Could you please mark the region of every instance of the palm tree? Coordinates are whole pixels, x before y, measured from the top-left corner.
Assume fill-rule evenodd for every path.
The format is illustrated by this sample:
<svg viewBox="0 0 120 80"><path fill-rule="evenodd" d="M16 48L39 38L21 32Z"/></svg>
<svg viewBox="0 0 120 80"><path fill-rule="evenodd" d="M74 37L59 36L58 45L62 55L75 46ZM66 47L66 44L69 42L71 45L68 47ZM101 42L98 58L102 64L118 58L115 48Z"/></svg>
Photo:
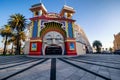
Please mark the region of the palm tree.
<svg viewBox="0 0 120 80"><path fill-rule="evenodd" d="M113 50L113 48L110 47L109 50L111 53Z"/></svg>
<svg viewBox="0 0 120 80"><path fill-rule="evenodd" d="M21 31L20 34L20 38L21 42L20 45L23 45L22 42L25 42L27 36L26 36L25 32ZM20 49L23 50L23 48Z"/></svg>
<svg viewBox="0 0 120 80"><path fill-rule="evenodd" d="M9 37L8 43L10 43L8 44L12 43L12 46L11 51L12 49L11 53L13 53L13 46L16 46L17 44L17 38L16 40L17 34L15 32L10 39ZM20 46L22 43L23 42L26 40L26 36L24 31L22 31L19 33L20 39Z"/></svg>
<svg viewBox="0 0 120 80"><path fill-rule="evenodd" d="M10 37L12 35L12 31L10 25L5 25L5 28L1 30L0 35L3 37L5 37L4 48L3 55L6 55L6 48L8 37Z"/></svg>
<svg viewBox="0 0 120 80"><path fill-rule="evenodd" d="M26 26L26 20L24 16L20 14L13 14L15 15L11 15L9 21L9 23L12 28L12 29L17 31L17 35L16 40L17 38L17 43L16 54L20 54L20 47L21 49L20 40L20 33L22 30L23 32Z"/></svg>
<svg viewBox="0 0 120 80"><path fill-rule="evenodd" d="M96 50L98 53L101 52L102 43L98 40L95 40L93 43L93 47L97 49Z"/></svg>
<svg viewBox="0 0 120 80"><path fill-rule="evenodd" d="M15 44L16 39L16 35L14 33L8 40L8 44L11 44L12 42L11 53L9 54L13 54L13 47Z"/></svg>
<svg viewBox="0 0 120 80"><path fill-rule="evenodd" d="M24 31L22 31L18 34L20 35L20 40L24 42L26 39L26 35Z"/></svg>

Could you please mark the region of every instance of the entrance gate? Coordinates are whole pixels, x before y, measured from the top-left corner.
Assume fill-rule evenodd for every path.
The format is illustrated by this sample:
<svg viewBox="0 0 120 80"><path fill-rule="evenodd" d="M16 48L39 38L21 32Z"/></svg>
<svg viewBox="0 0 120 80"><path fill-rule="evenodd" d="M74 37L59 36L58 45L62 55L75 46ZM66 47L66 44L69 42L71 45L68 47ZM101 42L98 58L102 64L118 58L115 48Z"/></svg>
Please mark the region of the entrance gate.
<svg viewBox="0 0 120 80"><path fill-rule="evenodd" d="M59 46L47 46L45 50L45 54L48 55L62 55L62 48Z"/></svg>

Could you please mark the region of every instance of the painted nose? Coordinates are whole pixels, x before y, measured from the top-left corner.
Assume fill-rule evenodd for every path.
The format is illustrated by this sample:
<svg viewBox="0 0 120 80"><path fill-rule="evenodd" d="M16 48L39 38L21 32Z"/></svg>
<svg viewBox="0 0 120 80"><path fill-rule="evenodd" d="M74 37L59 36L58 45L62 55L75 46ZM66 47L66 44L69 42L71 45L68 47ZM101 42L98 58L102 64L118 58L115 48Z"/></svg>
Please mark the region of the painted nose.
<svg viewBox="0 0 120 80"><path fill-rule="evenodd" d="M52 44L56 44L56 42L54 38L52 41Z"/></svg>

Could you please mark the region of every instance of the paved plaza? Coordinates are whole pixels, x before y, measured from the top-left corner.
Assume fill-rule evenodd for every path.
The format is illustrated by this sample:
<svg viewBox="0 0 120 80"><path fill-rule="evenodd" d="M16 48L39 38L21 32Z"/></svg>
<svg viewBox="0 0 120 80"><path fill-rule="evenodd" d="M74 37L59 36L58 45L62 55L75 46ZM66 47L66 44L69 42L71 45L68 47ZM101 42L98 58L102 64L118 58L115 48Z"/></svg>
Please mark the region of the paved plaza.
<svg viewBox="0 0 120 80"><path fill-rule="evenodd" d="M102 54L85 54L87 55L76 56L72 57L74 56L47 56L37 57L23 56L25 55L17 56L0 56L0 80L120 80L120 55L106 54L100 55Z"/></svg>

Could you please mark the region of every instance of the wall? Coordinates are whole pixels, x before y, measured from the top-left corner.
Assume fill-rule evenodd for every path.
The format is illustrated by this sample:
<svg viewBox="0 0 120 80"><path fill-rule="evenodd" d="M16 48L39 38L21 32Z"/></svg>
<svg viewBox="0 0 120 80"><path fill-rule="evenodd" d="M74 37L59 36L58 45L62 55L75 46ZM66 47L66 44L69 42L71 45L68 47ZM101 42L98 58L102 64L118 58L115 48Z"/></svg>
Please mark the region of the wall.
<svg viewBox="0 0 120 80"><path fill-rule="evenodd" d="M85 53L85 49L84 45L78 42L76 42L76 47L77 55L87 54Z"/></svg>
<svg viewBox="0 0 120 80"><path fill-rule="evenodd" d="M27 41L25 43L25 48L23 50L24 54L29 54L29 50L30 46L29 48L30 43L31 42Z"/></svg>

